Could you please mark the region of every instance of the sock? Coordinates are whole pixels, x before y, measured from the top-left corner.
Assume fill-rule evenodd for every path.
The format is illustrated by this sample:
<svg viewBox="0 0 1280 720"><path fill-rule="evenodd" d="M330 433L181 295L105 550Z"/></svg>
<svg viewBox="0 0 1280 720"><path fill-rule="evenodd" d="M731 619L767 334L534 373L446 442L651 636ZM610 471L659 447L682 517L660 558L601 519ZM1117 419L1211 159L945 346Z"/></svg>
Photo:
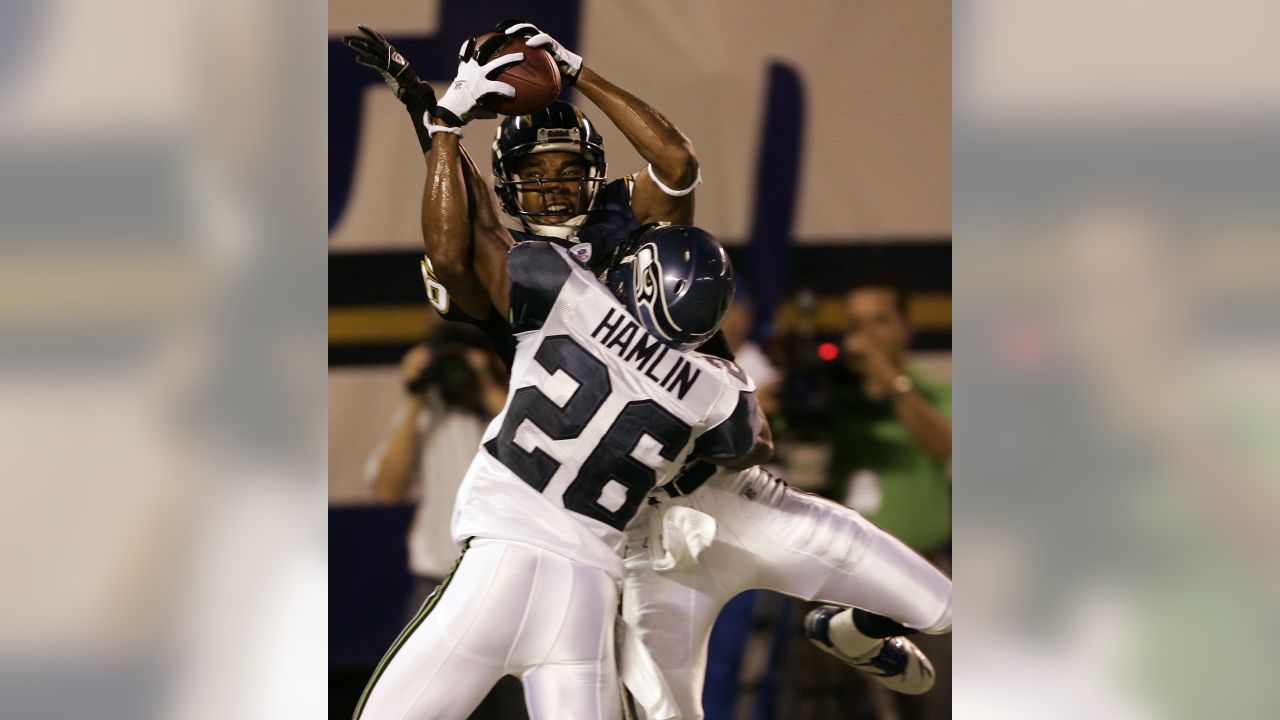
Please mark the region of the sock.
<svg viewBox="0 0 1280 720"><path fill-rule="evenodd" d="M852 610L847 609L830 618L828 625L828 638L834 647L846 655L852 657L864 655L876 648L882 642L882 638L868 636L859 631L855 623Z"/></svg>

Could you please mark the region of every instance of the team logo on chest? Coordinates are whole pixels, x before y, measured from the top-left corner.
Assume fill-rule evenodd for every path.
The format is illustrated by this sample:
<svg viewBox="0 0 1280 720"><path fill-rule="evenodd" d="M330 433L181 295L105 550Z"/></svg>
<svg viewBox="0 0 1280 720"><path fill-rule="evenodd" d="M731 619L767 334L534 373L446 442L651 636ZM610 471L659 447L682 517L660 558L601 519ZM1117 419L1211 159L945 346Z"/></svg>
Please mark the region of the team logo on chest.
<svg viewBox="0 0 1280 720"><path fill-rule="evenodd" d="M587 242L581 242L571 246L568 250L569 254L578 262L584 265L590 262L593 252L593 248L591 244Z"/></svg>

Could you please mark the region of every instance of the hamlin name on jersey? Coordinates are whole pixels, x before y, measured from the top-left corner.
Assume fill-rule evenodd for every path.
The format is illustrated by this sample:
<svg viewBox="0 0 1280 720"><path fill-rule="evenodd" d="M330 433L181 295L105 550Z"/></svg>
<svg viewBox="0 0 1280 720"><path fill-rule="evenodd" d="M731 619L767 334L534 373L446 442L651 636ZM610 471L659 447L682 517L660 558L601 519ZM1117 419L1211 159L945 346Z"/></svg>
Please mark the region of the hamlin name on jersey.
<svg viewBox="0 0 1280 720"><path fill-rule="evenodd" d="M591 337L598 340L607 351L612 351L646 377L680 400L684 399L701 374L701 370L680 352L663 345L655 338L642 329L640 325L625 312L617 308L609 308L608 314L591 333Z"/></svg>
<svg viewBox="0 0 1280 720"><path fill-rule="evenodd" d="M600 282L556 245L528 241L513 248L508 261L511 283L511 321L517 340L507 404L486 430L483 444L468 471L454 509L453 532L458 543L472 537L490 537L529 543L621 576L620 551L624 530L651 489L671 481L689 458L733 458L751 449L760 427L752 383L734 364L694 352L681 352L662 344L642 327Z"/></svg>

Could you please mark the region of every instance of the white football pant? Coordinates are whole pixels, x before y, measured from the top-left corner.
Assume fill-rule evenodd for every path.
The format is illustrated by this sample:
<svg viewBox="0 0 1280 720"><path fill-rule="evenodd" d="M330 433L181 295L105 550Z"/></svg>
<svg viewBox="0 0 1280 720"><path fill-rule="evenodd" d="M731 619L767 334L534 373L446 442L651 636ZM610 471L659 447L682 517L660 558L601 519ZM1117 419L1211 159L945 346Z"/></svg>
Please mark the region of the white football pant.
<svg viewBox="0 0 1280 720"><path fill-rule="evenodd" d="M504 674L520 676L531 720L618 720L622 713L614 650L614 626L618 597L617 586L605 571L569 560L561 555L517 542L474 539L460 561L377 667L356 714L357 720L464 720Z"/></svg>
<svg viewBox="0 0 1280 720"><path fill-rule="evenodd" d="M768 589L801 599L862 608L931 634L948 631L951 623L951 581L917 553L846 506L790 488L758 467L737 473L722 470L689 496L663 499L660 505L647 507L628 529L622 614L655 661L685 720L703 719L701 702L710 633L719 611L732 597L748 589ZM650 546L662 542L651 535L646 513L663 512L674 505L692 508L716 518L715 537L692 566L660 573L652 570Z"/></svg>

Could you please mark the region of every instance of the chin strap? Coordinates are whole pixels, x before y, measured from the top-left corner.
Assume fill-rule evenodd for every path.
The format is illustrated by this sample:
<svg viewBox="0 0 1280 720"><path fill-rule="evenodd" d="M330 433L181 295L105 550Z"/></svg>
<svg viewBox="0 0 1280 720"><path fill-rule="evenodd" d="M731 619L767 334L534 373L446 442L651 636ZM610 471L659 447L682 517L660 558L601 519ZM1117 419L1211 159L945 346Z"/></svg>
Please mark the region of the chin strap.
<svg viewBox="0 0 1280 720"><path fill-rule="evenodd" d="M555 225L537 223L524 215L519 218L522 225L529 233L543 237L552 237L567 241L576 237L583 224L584 224L589 214L585 213L573 217L563 223Z"/></svg>

